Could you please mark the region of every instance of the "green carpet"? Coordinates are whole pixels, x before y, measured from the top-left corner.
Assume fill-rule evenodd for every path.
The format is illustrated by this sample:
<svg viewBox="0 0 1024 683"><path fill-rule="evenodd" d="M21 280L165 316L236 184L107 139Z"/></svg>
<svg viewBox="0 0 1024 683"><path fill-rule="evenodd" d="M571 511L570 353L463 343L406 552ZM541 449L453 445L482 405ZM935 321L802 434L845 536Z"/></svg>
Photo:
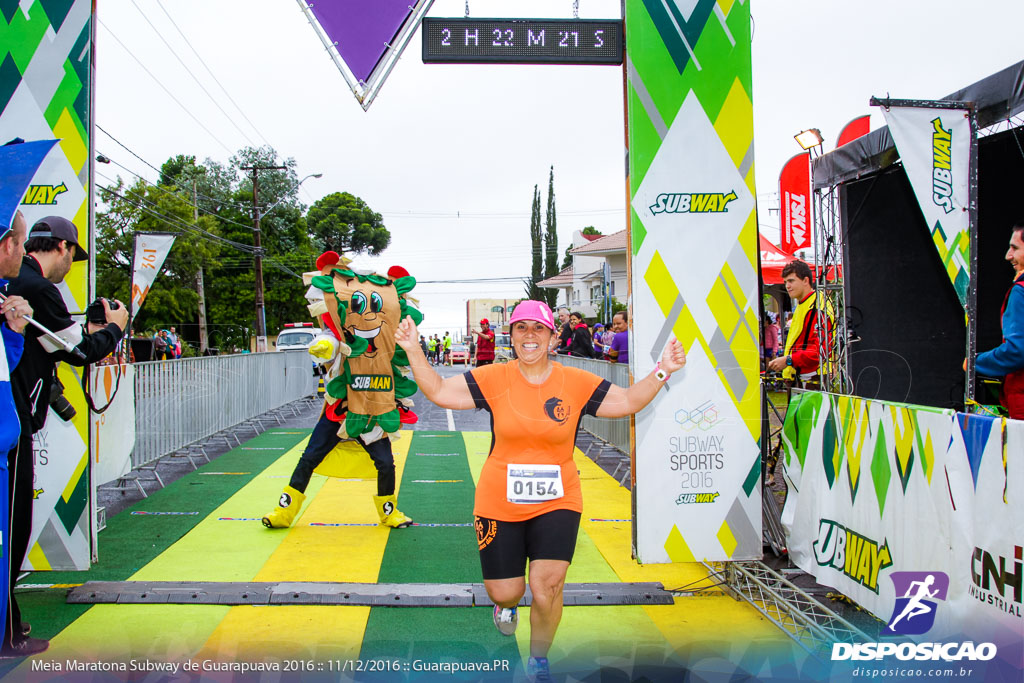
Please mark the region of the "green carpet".
<svg viewBox="0 0 1024 683"><path fill-rule="evenodd" d="M493 626L490 610L483 608L373 608L370 614L360 655L363 660L398 658L431 662L490 662L507 659L514 668L518 664L519 654L515 639L502 636ZM461 434L448 432L415 432L400 487L399 507L419 523L471 523L475 488L466 456L465 444ZM482 578L474 527L415 527L391 532L384 554L378 581L382 583L482 583ZM419 483L415 480L462 480L456 483ZM481 679L480 672L455 675L463 679ZM375 680L389 680L385 672Z"/></svg>

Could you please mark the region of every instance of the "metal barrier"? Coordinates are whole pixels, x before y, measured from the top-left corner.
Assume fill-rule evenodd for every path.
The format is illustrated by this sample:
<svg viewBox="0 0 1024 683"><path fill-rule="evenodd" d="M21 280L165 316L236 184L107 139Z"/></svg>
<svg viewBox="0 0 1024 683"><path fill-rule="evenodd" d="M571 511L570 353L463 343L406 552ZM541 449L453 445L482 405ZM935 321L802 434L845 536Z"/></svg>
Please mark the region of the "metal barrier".
<svg viewBox="0 0 1024 683"><path fill-rule="evenodd" d="M609 443L626 454L630 454L630 418L597 418L589 415L583 417L582 428L596 437ZM564 365L583 369L608 380L613 384L624 387L629 387L629 365L587 358L559 355L556 360Z"/></svg>
<svg viewBox="0 0 1024 683"><path fill-rule="evenodd" d="M296 350L135 363L136 439L132 459L132 468L150 463L171 452L290 402L316 392L317 382L306 350Z"/></svg>

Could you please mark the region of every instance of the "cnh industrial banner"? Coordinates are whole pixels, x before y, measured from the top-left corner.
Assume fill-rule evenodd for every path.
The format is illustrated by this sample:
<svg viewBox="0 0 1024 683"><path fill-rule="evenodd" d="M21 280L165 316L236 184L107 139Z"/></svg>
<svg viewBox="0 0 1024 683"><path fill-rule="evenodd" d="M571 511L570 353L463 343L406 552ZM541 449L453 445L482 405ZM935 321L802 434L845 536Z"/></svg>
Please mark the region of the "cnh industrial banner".
<svg viewBox="0 0 1024 683"><path fill-rule="evenodd" d="M630 360L633 377L643 377L652 370L670 336L675 335L687 350L689 364L669 380L667 390L636 418L636 557L642 564L761 558L760 411L757 253L758 237L755 212L749 3L702 1L690 3L626 0L632 302Z"/></svg>
<svg viewBox="0 0 1024 683"><path fill-rule="evenodd" d="M883 109L889 129L939 254L962 305L966 306L970 279L969 198L969 176L971 128L967 110L959 109L945 109L891 106Z"/></svg>
<svg viewBox="0 0 1024 683"><path fill-rule="evenodd" d="M791 253L811 246L812 209L811 204L810 158L809 151L792 157L784 166L779 177L780 207L780 221L781 233L780 246L783 252Z"/></svg>
<svg viewBox="0 0 1024 683"><path fill-rule="evenodd" d="M0 51L4 68L0 70L0 144L17 137L27 140L59 139L59 144L48 154L19 206L30 226L43 216L62 215L76 224L82 246L91 245L90 196L91 169L92 35L92 1L86 0L55 2L25 0L0 4L2 19ZM34 437L36 498L33 505L34 523L25 569L82 569L90 567L91 524L88 468L89 414L81 387L80 369L61 363L58 373L68 399L76 410L76 417L65 423L51 410L44 428ZM88 281L94 254L90 254L90 261L75 263L60 288L71 313L83 313L89 300Z"/></svg>
<svg viewBox="0 0 1024 683"><path fill-rule="evenodd" d="M998 650L996 660L1019 667L1024 633L1022 594L1024 531L1024 422L817 392L794 394L784 424L784 464L788 495L782 518L791 560L822 584L832 586L889 623L883 635L908 635L917 639L992 643Z"/></svg>

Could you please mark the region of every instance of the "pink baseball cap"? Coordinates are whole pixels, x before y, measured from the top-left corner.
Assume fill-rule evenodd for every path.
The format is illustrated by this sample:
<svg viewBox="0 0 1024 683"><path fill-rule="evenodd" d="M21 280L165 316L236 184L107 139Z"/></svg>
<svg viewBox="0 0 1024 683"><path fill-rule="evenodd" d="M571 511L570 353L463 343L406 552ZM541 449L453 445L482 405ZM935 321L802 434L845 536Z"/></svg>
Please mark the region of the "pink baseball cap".
<svg viewBox="0 0 1024 683"><path fill-rule="evenodd" d="M550 307L544 302L532 300L526 300L519 303L515 308L509 321L509 326L521 320L528 320L537 321L554 331L555 327L554 318Z"/></svg>

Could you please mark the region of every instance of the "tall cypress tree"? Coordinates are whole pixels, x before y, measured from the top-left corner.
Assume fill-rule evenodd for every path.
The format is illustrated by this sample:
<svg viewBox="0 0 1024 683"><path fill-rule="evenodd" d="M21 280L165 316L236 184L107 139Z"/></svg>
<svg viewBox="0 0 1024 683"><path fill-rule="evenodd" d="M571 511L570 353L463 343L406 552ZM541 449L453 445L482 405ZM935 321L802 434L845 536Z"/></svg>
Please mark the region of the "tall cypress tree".
<svg viewBox="0 0 1024 683"><path fill-rule="evenodd" d="M537 283L543 279L543 257L541 215L541 202L539 188L535 185L532 203L530 228L532 265L530 282L526 292L528 299L538 300L546 297L545 290L538 287Z"/></svg>
<svg viewBox="0 0 1024 683"><path fill-rule="evenodd" d="M553 164L550 169L546 217L545 250L545 278L551 278L559 273L559 259L554 185L553 184ZM543 293L548 305L554 308L557 303L558 289L549 289Z"/></svg>

